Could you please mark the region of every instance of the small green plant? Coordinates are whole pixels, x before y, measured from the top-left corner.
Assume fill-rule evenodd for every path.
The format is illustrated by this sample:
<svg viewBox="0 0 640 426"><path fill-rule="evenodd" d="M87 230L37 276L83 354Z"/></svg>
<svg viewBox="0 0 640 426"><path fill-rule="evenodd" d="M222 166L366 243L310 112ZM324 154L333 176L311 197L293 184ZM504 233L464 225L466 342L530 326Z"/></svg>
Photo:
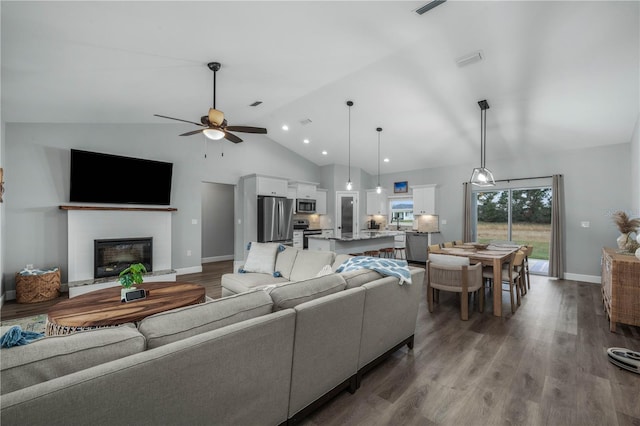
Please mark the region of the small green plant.
<svg viewBox="0 0 640 426"><path fill-rule="evenodd" d="M145 266L141 263L135 263L137 264L132 264L121 272L119 275L119 281L122 287L126 288L126 289L130 288L135 284L143 284L143 274L147 272Z"/></svg>

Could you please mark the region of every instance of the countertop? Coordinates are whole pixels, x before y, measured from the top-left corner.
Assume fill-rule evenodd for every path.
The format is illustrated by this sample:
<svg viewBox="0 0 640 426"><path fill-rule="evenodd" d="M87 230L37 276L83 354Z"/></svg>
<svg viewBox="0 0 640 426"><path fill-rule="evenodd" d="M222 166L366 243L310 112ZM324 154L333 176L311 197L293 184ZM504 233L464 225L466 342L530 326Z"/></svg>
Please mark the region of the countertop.
<svg viewBox="0 0 640 426"><path fill-rule="evenodd" d="M339 238L335 237L325 237L321 235L308 235L307 238L312 238L318 240L325 240L346 241L350 241L373 240L383 238L393 237L395 235L400 234L403 232L389 231L363 231L358 235L354 237L343 237Z"/></svg>

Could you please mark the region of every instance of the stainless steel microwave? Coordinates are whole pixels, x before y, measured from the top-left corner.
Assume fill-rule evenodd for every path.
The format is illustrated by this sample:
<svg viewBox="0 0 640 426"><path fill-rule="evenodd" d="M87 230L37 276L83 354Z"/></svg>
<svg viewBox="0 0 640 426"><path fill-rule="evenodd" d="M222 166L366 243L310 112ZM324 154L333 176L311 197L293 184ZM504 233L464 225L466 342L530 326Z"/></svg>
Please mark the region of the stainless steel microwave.
<svg viewBox="0 0 640 426"><path fill-rule="evenodd" d="M316 211L316 200L308 199L296 199L296 212L299 213L315 213Z"/></svg>

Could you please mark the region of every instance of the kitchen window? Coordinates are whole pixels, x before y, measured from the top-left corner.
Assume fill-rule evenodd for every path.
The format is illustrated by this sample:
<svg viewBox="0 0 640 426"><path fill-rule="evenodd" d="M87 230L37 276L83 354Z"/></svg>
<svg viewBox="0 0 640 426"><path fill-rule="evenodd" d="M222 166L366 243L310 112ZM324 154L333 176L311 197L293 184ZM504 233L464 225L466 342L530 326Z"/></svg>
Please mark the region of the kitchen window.
<svg viewBox="0 0 640 426"><path fill-rule="evenodd" d="M414 219L413 210L413 197L400 197L398 198L391 198L389 202L389 208L390 214L389 219L393 224L397 224L399 219L400 226L405 226L412 227Z"/></svg>

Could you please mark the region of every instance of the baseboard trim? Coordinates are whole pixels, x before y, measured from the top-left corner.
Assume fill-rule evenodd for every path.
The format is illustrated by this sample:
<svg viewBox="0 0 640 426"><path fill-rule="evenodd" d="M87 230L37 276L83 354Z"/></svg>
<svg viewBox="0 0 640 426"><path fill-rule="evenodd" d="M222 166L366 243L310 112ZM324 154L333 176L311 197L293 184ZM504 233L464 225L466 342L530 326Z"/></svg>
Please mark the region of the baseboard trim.
<svg viewBox="0 0 640 426"><path fill-rule="evenodd" d="M234 255L232 254L230 255L216 256L212 257L202 258L201 261L203 263L208 263L224 261L232 260L234 259Z"/></svg>
<svg viewBox="0 0 640 426"><path fill-rule="evenodd" d="M565 280L569 280L585 282L599 284L601 283L601 276L597 276L578 274L570 273L566 273L565 272L564 277Z"/></svg>
<svg viewBox="0 0 640 426"><path fill-rule="evenodd" d="M175 268L174 270L176 271L176 275L180 275L197 273L201 273L202 271L202 266L200 265L201 266L197 266L185 268Z"/></svg>

